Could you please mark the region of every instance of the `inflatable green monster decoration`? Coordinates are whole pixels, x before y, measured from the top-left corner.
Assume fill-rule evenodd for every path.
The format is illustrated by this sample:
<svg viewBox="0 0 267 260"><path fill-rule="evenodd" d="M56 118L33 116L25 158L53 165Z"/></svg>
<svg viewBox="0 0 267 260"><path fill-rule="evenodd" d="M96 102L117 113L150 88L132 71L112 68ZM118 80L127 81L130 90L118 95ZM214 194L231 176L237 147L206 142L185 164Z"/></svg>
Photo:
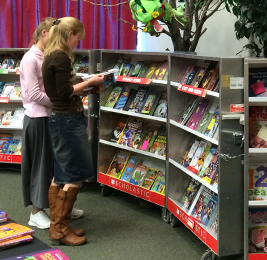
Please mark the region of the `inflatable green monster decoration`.
<svg viewBox="0 0 267 260"><path fill-rule="evenodd" d="M165 21L172 23L172 17L175 17L179 23L182 30L184 26L184 24L188 21L182 17L184 17L184 13L181 6L177 8L177 10L173 9L170 4L161 0L130 0L130 7L132 14L133 19L136 21L141 21L144 25L143 31L151 34L149 35L159 36L161 31L164 30L158 22L158 20Z"/></svg>

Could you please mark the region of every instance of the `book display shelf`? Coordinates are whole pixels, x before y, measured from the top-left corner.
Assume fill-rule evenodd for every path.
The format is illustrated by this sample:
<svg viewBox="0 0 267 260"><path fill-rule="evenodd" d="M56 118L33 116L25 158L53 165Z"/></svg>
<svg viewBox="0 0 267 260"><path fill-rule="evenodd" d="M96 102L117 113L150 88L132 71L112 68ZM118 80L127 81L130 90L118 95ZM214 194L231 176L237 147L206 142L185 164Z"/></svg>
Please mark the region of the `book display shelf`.
<svg viewBox="0 0 267 260"><path fill-rule="evenodd" d="M267 59L258 59L246 58L244 64L244 74L245 90L244 94L245 104L245 130L244 147L245 159L244 182L244 202L245 206L244 219L244 259L255 260L267 260L267 254L266 240L267 216L267 175L267 150L265 132L267 124L267 96L266 92L267 84Z"/></svg>
<svg viewBox="0 0 267 260"><path fill-rule="evenodd" d="M163 174L164 184L165 188L166 158L166 133L167 121L166 117L167 89L167 80L152 79L156 70L156 66L150 77L146 77L150 69L144 69L142 78L138 76L143 71L135 72L135 65L139 63L160 64L158 67L158 73L163 65L163 63L167 70L168 53L154 53L144 52L140 53L132 51L101 51L101 71L105 71L112 68L121 60L120 66L122 71L127 67L132 67L125 76L119 75L115 76L117 82L100 95L99 141L98 162L98 182L104 185L102 188L103 195L108 195L109 191L108 187L114 188L164 207L165 205L165 196L163 190L159 190L155 187L145 185L146 173L151 172L151 179ZM128 91L128 101L119 109L111 99L112 94L115 90L115 86L120 91ZM119 171L123 174L117 174L112 173L112 169L115 158L113 157L119 153L127 157L124 162L125 168L115 170ZM156 152L148 145L161 134L165 137L164 152ZM144 111L146 101L137 100L136 95L138 96L139 91L143 92L143 96L150 100L151 106L148 110ZM131 165L131 176L126 178L122 171L127 172L126 161ZM157 104L158 105L165 95L165 102L161 108L162 116L159 116ZM125 120L124 136L118 127ZM122 136L118 139L114 136L119 130ZM133 102L137 102L140 106L132 107ZM132 134L131 125L135 128ZM149 95L155 95L150 99ZM120 98L117 104L121 104ZM152 136L149 140L149 132ZM149 175L146 180L149 182Z"/></svg>

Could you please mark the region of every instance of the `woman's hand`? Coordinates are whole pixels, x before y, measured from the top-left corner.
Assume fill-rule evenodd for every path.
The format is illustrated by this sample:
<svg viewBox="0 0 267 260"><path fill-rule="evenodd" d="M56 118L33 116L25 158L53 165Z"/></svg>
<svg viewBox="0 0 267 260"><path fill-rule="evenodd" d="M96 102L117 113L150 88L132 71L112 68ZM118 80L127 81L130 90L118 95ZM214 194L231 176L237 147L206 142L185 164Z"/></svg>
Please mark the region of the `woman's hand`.
<svg viewBox="0 0 267 260"><path fill-rule="evenodd" d="M88 80L88 86L96 86L100 85L103 81L104 77L103 75L97 75L93 77Z"/></svg>

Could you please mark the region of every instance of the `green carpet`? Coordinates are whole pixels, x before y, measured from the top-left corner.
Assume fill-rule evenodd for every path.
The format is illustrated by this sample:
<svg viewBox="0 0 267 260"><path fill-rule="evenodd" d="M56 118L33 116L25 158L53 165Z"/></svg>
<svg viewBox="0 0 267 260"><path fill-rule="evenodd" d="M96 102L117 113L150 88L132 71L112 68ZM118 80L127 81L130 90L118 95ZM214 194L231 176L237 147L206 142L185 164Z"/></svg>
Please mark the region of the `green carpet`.
<svg viewBox="0 0 267 260"><path fill-rule="evenodd" d="M173 228L169 225L163 222L161 216L161 207L150 204L146 207L141 207L139 199L121 192L116 192L108 197L103 197L98 190L96 185L88 184L84 184L83 189L79 194L76 202L75 207L79 209L83 209L85 213L84 217L71 221L72 228L84 228L89 242L85 245L77 247L59 246L58 248L72 260L133 260L137 259L170 260L174 259L179 260L184 260L199 259L207 248L192 232L182 225L177 228ZM0 170L0 209L8 213L9 217L21 224L27 225L29 219L31 208L24 208L22 199L21 186L21 176L19 171L5 170ZM35 236L43 242L50 246L48 232L47 230L43 230L35 229Z"/></svg>

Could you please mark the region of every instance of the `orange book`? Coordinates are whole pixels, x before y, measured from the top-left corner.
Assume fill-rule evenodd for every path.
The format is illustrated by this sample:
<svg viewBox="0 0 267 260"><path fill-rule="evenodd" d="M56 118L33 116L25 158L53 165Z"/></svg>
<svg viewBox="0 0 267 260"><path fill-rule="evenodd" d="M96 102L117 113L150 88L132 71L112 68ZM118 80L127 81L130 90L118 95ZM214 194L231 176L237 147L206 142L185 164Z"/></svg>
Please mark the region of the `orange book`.
<svg viewBox="0 0 267 260"><path fill-rule="evenodd" d="M34 230L25 226L15 223L8 223L10 224L5 224L7 225L0 226L0 242L10 239L27 235L34 233Z"/></svg>
<svg viewBox="0 0 267 260"><path fill-rule="evenodd" d="M26 236L17 237L10 239L0 242L0 250L4 249L8 247L15 246L15 245L27 243L32 241L33 237L30 235L24 235Z"/></svg>

